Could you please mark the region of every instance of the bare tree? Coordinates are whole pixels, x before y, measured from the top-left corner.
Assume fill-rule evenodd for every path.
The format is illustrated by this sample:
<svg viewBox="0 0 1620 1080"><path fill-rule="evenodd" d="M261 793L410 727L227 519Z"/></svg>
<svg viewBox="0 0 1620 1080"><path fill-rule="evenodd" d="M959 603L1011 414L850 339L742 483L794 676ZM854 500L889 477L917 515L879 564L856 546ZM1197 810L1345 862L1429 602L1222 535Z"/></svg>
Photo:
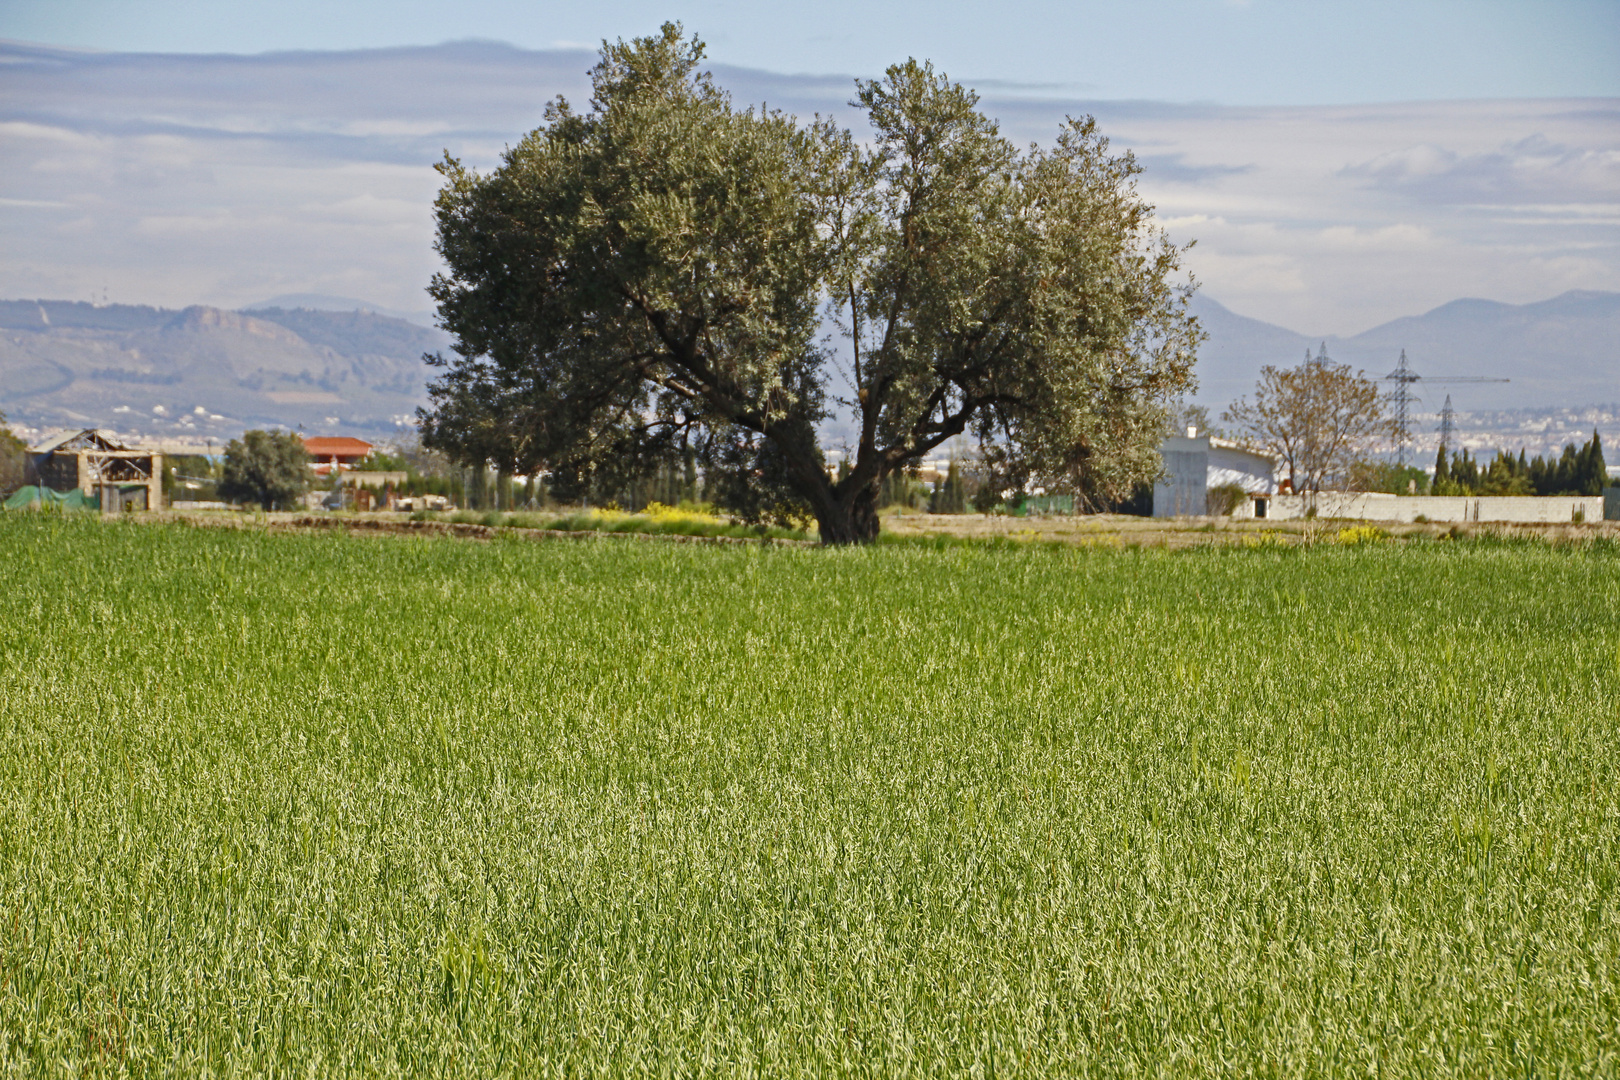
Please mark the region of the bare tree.
<svg viewBox="0 0 1620 1080"><path fill-rule="evenodd" d="M1376 441L1394 436L1394 424L1385 412L1383 397L1375 381L1327 357L1324 344L1314 359L1307 350L1305 360L1298 368L1263 367L1253 402L1243 397L1223 413L1222 419L1275 454L1286 468L1291 489L1297 493L1322 491L1331 485L1348 486L1363 455Z"/></svg>

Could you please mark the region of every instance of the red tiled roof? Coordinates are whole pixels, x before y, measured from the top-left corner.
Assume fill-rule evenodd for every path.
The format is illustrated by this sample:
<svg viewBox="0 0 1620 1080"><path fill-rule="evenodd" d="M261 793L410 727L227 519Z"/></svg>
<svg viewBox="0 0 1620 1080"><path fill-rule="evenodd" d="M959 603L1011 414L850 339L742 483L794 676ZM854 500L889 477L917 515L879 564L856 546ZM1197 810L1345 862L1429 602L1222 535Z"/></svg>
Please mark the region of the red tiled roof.
<svg viewBox="0 0 1620 1080"><path fill-rule="evenodd" d="M372 444L352 437L305 437L303 440L306 451L315 459L338 458L363 458L370 454L373 448Z"/></svg>

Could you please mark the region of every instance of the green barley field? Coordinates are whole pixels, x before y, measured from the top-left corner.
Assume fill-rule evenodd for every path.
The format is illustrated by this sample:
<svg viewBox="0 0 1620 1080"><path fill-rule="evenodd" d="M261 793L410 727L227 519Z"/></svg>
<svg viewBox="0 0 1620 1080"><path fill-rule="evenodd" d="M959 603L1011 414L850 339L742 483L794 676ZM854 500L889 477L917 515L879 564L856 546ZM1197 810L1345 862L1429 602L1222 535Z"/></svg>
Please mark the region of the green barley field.
<svg viewBox="0 0 1620 1080"><path fill-rule="evenodd" d="M291 535L15 515L0 519L0 1074L11 1076L1613 1076L1620 1072L1620 555L1614 547L1476 541L1191 551L885 546L855 551L639 543Z"/></svg>

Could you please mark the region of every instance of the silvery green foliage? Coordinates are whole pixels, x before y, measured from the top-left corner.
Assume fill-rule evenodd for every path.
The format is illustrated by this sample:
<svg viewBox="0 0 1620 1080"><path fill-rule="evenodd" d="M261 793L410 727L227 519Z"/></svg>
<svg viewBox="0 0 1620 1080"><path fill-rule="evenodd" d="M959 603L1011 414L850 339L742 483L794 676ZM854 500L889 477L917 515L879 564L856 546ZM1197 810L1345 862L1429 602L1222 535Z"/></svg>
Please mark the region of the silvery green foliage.
<svg viewBox="0 0 1620 1080"><path fill-rule="evenodd" d="M874 497L880 481L962 433L976 434L1015 483L1039 477L1047 487L1114 495L1153 474L1166 401L1188 388L1199 330L1185 308L1191 285L1176 288L1179 251L1161 236L1134 188L1132 156L1111 157L1092 120L1069 121L1052 148L1018 152L977 109L977 96L912 60L859 87L855 103L872 123L869 145L827 118L804 125L765 108L738 110L699 68L703 45L667 24L659 36L604 47L587 113L559 100L497 170L482 176L447 158L438 206L439 250L449 268L431 287L444 325L458 340L423 419L426 440L468 460L498 460L516 469L663 457L697 447L709 469L768 490L755 502L814 514L828 542L866 540L877 534ZM852 470L842 480L830 477L815 434L833 396L854 412L860 426ZM844 340L817 339L827 315Z"/></svg>

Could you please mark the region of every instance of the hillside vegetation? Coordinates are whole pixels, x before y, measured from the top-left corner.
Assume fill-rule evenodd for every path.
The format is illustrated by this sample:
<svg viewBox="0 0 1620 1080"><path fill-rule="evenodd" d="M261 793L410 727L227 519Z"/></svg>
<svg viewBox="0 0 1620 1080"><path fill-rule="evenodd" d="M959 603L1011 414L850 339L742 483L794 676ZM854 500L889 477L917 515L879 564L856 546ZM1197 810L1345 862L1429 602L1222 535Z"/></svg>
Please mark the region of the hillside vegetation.
<svg viewBox="0 0 1620 1080"><path fill-rule="evenodd" d="M67 520L44 514L0 519L0 1068L14 1074L825 1075L1613 1075L1620 1067L1620 557L1612 546L1439 542L1170 552L881 546L858 550L308 536Z"/></svg>

